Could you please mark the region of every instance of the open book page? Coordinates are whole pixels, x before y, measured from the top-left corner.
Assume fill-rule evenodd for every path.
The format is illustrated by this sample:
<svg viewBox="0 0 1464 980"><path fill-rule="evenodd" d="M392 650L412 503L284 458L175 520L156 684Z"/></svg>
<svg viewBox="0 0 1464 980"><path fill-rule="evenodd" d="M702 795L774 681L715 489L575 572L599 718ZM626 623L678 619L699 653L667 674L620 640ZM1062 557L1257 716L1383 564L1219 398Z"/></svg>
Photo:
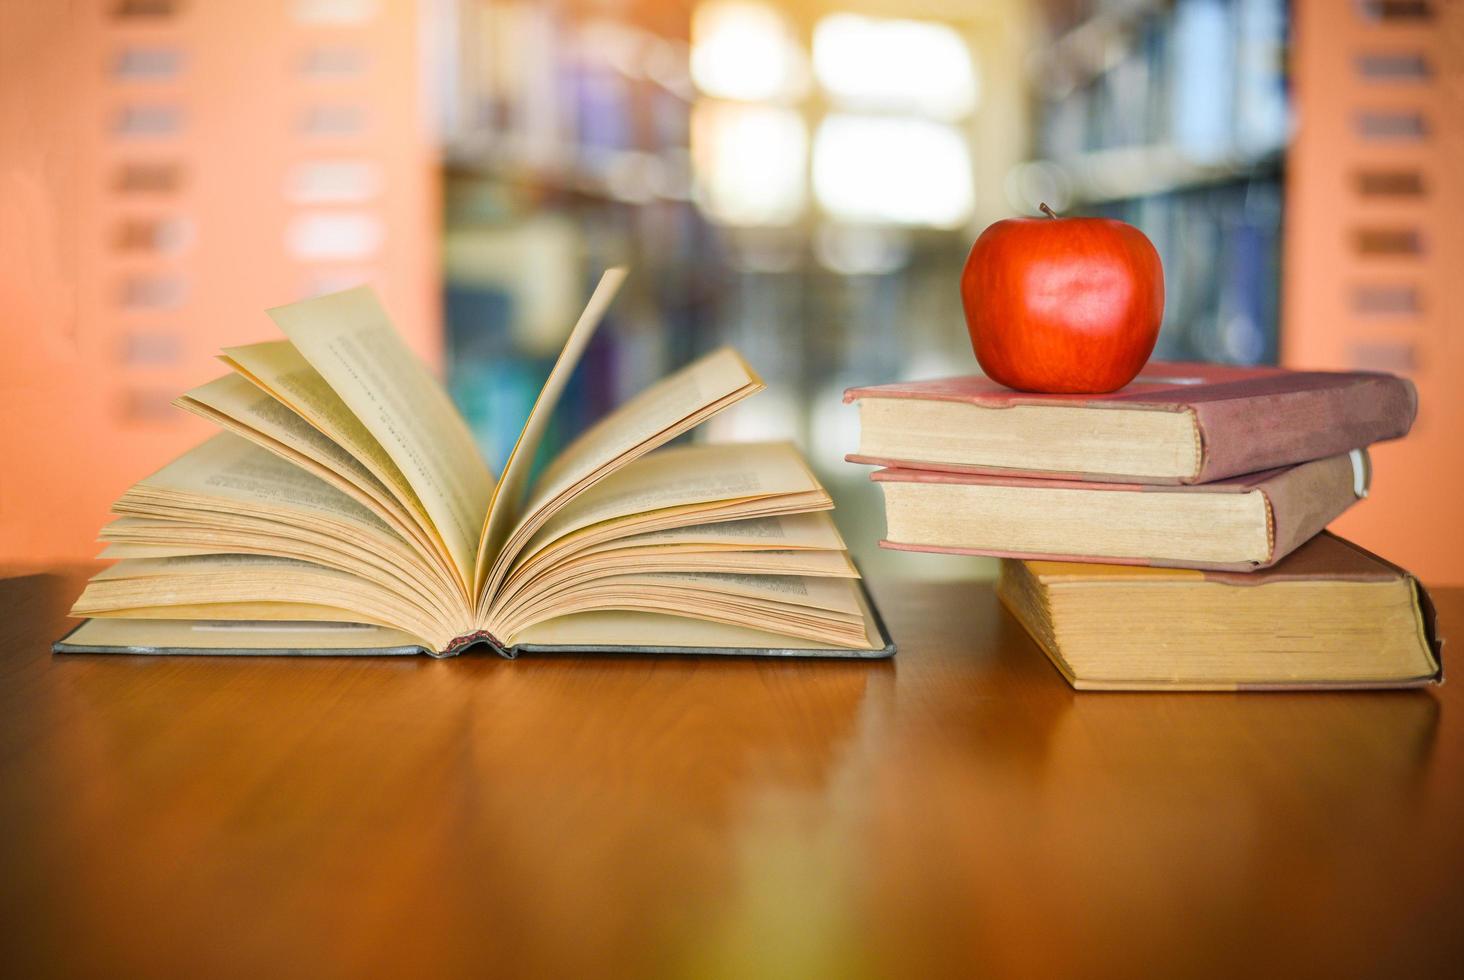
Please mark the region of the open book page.
<svg viewBox="0 0 1464 980"><path fill-rule="evenodd" d="M472 579L480 533L495 484L470 431L445 392L395 330L371 289L363 287L271 309L269 314L293 344L391 457L417 494L465 579Z"/></svg>
<svg viewBox="0 0 1464 980"><path fill-rule="evenodd" d="M819 510L833 504L793 447L785 443L747 443L723 445L696 445L662 450L634 460L574 497L520 548L518 560L493 596L486 613L491 620L538 573L582 549L643 532L693 524Z"/></svg>
<svg viewBox="0 0 1464 980"><path fill-rule="evenodd" d="M576 439L559 454L534 486L527 510L537 511L590 477L607 475L610 465L628 462L627 456L645 452L674 438L733 402L764 388L762 381L735 351L724 347L679 370L628 401Z"/></svg>
<svg viewBox="0 0 1464 980"><path fill-rule="evenodd" d="M412 625L415 631L436 629L442 618L436 611L392 584L374 580L359 569L339 569L282 557L233 554L212 554L199 556L125 560L94 576L84 597L95 606L104 601L121 608L136 602L150 606L187 605L215 602L251 602L323 604L369 615L372 620Z"/></svg>
<svg viewBox="0 0 1464 980"><path fill-rule="evenodd" d="M220 547L239 547L255 541L262 550L276 545L271 536L302 541L309 547L331 547L359 560L386 562L401 575L460 611L459 618L466 620L467 597L375 514L349 496L285 460L231 433L220 433L130 489L114 506L115 513L143 518L162 517L169 526L154 528L153 543L208 543L206 538L187 536L213 530Z"/></svg>
<svg viewBox="0 0 1464 980"><path fill-rule="evenodd" d="M795 447L787 442L757 443L700 444L664 449L641 457L592 485L565 505L542 525L526 547L525 553L583 527L634 514L648 513L667 507L823 490Z"/></svg>
<svg viewBox="0 0 1464 980"><path fill-rule="evenodd" d="M118 559L172 558L199 555L254 555L301 560L357 574L429 607L443 620L463 620L465 602L452 589L450 576L434 577L405 552L376 542L355 541L267 518L165 507L154 503L143 508L159 517L122 517L105 526L100 537L109 545L100 557Z"/></svg>
<svg viewBox="0 0 1464 980"><path fill-rule="evenodd" d="M554 648L648 647L811 651L826 648L828 644L817 640L784 635L741 625L637 611L601 610L557 617L525 627L513 638L516 643ZM877 651L883 644L872 619L866 621L866 640L857 648Z"/></svg>
<svg viewBox="0 0 1464 980"><path fill-rule="evenodd" d="M75 611L84 615L106 615L128 610L221 604L266 603L272 607L293 604L349 610L351 618L393 626L415 635L428 637L447 645L452 635L443 635L440 619L432 612L399 593L353 573L289 559L238 555L212 555L186 558L127 560L94 577L78 600Z"/></svg>
<svg viewBox="0 0 1464 980"><path fill-rule="evenodd" d="M639 609L743 625L853 647L863 646L866 638L864 614L857 582L851 579L680 573L676 574L635 574L595 580L582 586L568 588L536 604L525 606L500 628L511 643L523 629L541 620L597 609Z"/></svg>
<svg viewBox="0 0 1464 980"><path fill-rule="evenodd" d="M390 539L399 537L384 521L357 501L292 464L232 433L219 433L130 489L123 499L146 497L150 492L181 493L218 499L218 510L250 512L294 511L372 539Z"/></svg>
<svg viewBox="0 0 1464 980"><path fill-rule="evenodd" d="M84 647L123 648L142 652L237 651L242 650L325 656L389 653L416 654L423 640L398 631L374 625L337 622L208 620L197 622L164 620L98 618L87 621L65 639L69 646Z"/></svg>
<svg viewBox="0 0 1464 980"><path fill-rule="evenodd" d="M545 569L494 612L495 622L517 622L523 609L547 607L564 593L575 592L591 585L598 579L622 579L627 575L708 573L725 575L857 578L858 573L846 552L827 550L775 551L740 551L726 550L696 551L674 548L667 550L643 547L586 556L574 556Z"/></svg>
<svg viewBox="0 0 1464 980"><path fill-rule="evenodd" d="M187 546L176 544L142 544L113 541L108 543L95 558L104 561L116 561L129 558L175 557L204 554L221 553L218 548L199 546Z"/></svg>
<svg viewBox="0 0 1464 980"><path fill-rule="evenodd" d="M478 544L474 581L475 590L480 589L489 566L520 517L531 471L540 446L565 389L586 348L627 275L625 267L615 267L605 272L565 344L539 394L511 451L498 484L494 489L486 518L483 522Z"/></svg>
<svg viewBox="0 0 1464 980"><path fill-rule="evenodd" d="M485 606L510 569L520 547L573 496L633 460L667 442L744 397L763 389L763 383L740 356L726 347L704 357L640 393L583 434L561 452L533 487L523 515L493 561L481 601Z"/></svg>
<svg viewBox="0 0 1464 980"><path fill-rule="evenodd" d="M139 588L148 596L161 589L170 601L190 601L182 598L184 589L208 589L211 596L221 594L231 600L288 601L284 593L303 584L319 587L334 587L351 590L349 594L367 597L354 606L385 615L381 610L401 609L434 622L442 620L441 612L406 589L394 578L369 565L357 564L347 567L331 567L314 562L273 555L216 553L202 555L128 559L100 572L90 581ZM262 590L278 590L266 595Z"/></svg>
<svg viewBox="0 0 1464 980"><path fill-rule="evenodd" d="M523 628L514 638L517 643L557 648L582 646L593 648L603 646L641 647L646 646L681 646L737 648L817 648L823 645L814 640L790 637L753 628L697 619L621 610L603 610L556 617Z"/></svg>
<svg viewBox="0 0 1464 980"><path fill-rule="evenodd" d="M808 549L845 550L845 544L828 512L814 512L691 525L633 535L586 548L580 553L586 555L606 551L641 547L660 549L690 548L699 550L720 549L748 550L763 549L777 550Z"/></svg>
<svg viewBox="0 0 1464 980"><path fill-rule="evenodd" d="M388 624L372 622L368 615L359 611L326 605L295 602L271 602L228 601L213 603L189 604L172 604L155 606L137 605L115 610L83 613L73 611L73 615L94 617L88 622L117 621L129 619L153 621L176 620L199 621L200 625L221 622L262 622L359 623L381 626ZM417 641L426 646L433 645L423 637ZM147 645L162 646L161 642Z"/></svg>
<svg viewBox="0 0 1464 980"><path fill-rule="evenodd" d="M424 504L392 458L321 376L288 341L274 341L225 349L223 360L242 376L305 420L363 465L407 508L424 527L436 533Z"/></svg>
<svg viewBox="0 0 1464 980"><path fill-rule="evenodd" d="M358 459L291 409L241 376L231 373L189 391L176 402L191 412L198 406L213 410L208 417L218 422L220 415L282 444L328 468L373 497L389 497L390 492Z"/></svg>
<svg viewBox="0 0 1464 980"><path fill-rule="evenodd" d="M232 373L194 389L176 400L174 404L285 458L370 507L404 537L417 543L427 557L450 569L450 560L438 537L428 529L425 514L412 511L359 460L293 410L240 375Z"/></svg>
<svg viewBox="0 0 1464 980"><path fill-rule="evenodd" d="M629 548L577 556L554 567L552 576L564 581L587 581L592 578L638 571L651 572L686 572L857 578L858 573L847 552L827 550L802 550L780 551L768 550L696 549L685 546Z"/></svg>
<svg viewBox="0 0 1464 980"><path fill-rule="evenodd" d="M846 577L810 577L770 575L695 573L657 573L653 574L632 574L612 580L616 586L644 585L653 588L683 588L708 595L744 597L755 600L785 604L852 615L858 615L857 586Z"/></svg>
<svg viewBox="0 0 1464 980"><path fill-rule="evenodd" d="M815 493L799 493L719 501L667 508L594 524L557 539L518 561L496 593L485 615L480 618L488 629L493 630L503 611L537 591L540 577L589 550L603 545L610 546L639 534L722 521L735 522L757 517L797 514L829 505L827 495L819 491Z"/></svg>

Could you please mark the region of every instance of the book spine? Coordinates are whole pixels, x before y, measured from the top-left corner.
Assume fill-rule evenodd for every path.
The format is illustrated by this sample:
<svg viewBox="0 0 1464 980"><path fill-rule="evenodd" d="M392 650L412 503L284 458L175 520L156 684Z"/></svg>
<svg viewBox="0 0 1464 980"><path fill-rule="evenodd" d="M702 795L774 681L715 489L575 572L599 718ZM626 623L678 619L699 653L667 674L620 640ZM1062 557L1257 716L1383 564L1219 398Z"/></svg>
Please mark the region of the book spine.
<svg viewBox="0 0 1464 980"><path fill-rule="evenodd" d="M1261 481L1255 486L1266 499L1271 547L1270 559L1262 568L1273 564L1319 533L1334 519L1366 494L1367 454L1361 453L1335 456L1291 467ZM1359 487L1359 465L1364 473Z"/></svg>
<svg viewBox="0 0 1464 980"><path fill-rule="evenodd" d="M434 653L434 657L442 659L458 656L475 645L484 644L488 646L496 653L506 659L515 659L515 653L501 642L490 632L486 630L479 630L456 637L444 650Z"/></svg>
<svg viewBox="0 0 1464 980"><path fill-rule="evenodd" d="M1402 378L1380 375L1362 378L1344 387L1323 387L1255 397L1193 403L1202 446L1201 469L1189 483L1202 483L1331 456L1408 434L1417 412L1417 393L1412 383Z"/></svg>

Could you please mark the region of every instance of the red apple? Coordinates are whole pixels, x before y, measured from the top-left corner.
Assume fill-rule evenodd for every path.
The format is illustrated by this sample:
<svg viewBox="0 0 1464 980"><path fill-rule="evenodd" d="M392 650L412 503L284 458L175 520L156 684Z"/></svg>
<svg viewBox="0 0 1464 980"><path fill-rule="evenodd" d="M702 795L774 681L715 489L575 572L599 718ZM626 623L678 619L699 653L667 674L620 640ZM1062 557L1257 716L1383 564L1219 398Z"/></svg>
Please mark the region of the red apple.
<svg viewBox="0 0 1464 980"><path fill-rule="evenodd" d="M961 280L962 301L975 355L985 374L1002 384L1022 391L1064 393L1104 393L1123 387L1139 373L1153 351L1162 319L1164 295L1161 261L1152 243L1140 230L1120 221L1097 218L1059 218L1044 204L1047 217L1006 219L992 224L977 238L966 261Z"/></svg>

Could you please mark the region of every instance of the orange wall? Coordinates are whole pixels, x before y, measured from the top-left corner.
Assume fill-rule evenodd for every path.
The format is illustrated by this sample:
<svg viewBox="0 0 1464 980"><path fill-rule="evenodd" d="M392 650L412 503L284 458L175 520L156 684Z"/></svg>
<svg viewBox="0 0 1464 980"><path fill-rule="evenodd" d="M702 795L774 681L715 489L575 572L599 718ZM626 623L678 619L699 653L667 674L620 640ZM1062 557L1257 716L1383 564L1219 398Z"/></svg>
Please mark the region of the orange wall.
<svg viewBox="0 0 1464 980"><path fill-rule="evenodd" d="M439 362L435 173L420 81L416 4L409 1L346 3L129 0L3 0L0 9L0 396L0 562L90 557L111 500L212 429L166 404L175 395L222 372L212 358L218 347L272 336L264 308L355 282L371 281L420 354ZM330 19L356 7L365 19ZM321 162L346 165L331 172L309 169Z"/></svg>
<svg viewBox="0 0 1464 980"><path fill-rule="evenodd" d="M1405 373L1418 385L1421 413L1409 438L1376 448L1373 495L1335 523L1334 529L1420 574L1427 583L1464 584L1464 514L1458 499L1464 480L1464 305L1457 300L1464 268L1464 116L1464 4L1434 1L1429 20L1368 20L1364 2L1296 0L1292 68L1298 129L1288 162L1282 359L1293 367L1381 369ZM1421 66L1425 77L1410 77Z"/></svg>

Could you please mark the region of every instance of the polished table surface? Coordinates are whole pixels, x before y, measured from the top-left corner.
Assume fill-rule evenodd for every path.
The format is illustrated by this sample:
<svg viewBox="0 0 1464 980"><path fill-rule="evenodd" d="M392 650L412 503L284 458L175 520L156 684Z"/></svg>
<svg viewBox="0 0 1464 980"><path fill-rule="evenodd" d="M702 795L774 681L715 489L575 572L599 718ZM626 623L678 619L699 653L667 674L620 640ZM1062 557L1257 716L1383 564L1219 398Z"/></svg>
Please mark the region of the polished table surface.
<svg viewBox="0 0 1464 980"><path fill-rule="evenodd" d="M1246 694L1079 694L1070 690L983 584L873 584L901 653L883 663L630 658L264 659L55 656L47 650L82 579L75 569L0 581L0 960L7 975L604 975L723 977L1105 976L1231 974L1458 976L1464 945L1464 687L1380 693ZM1464 590L1436 594L1444 634L1464 623Z"/></svg>

